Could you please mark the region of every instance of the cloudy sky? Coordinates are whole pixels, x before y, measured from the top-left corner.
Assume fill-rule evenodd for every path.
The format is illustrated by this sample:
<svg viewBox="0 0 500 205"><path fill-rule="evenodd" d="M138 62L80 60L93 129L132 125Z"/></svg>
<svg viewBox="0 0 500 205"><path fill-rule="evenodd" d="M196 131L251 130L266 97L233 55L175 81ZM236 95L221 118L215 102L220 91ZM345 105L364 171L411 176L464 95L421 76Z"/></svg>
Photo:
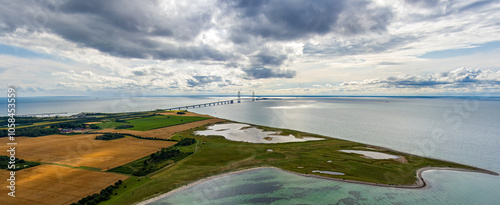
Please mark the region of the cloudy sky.
<svg viewBox="0 0 500 205"><path fill-rule="evenodd" d="M90 0L81 1L63 0L37 1L22 0L18 1L1 0L0 15L0 80L6 85L15 85L23 96L52 95L121 95L129 93L141 95L177 95L250 93L278 95L500 95L500 1L490 0L314 0L259 0L237 1L226 0L154 1L110 1Z"/></svg>

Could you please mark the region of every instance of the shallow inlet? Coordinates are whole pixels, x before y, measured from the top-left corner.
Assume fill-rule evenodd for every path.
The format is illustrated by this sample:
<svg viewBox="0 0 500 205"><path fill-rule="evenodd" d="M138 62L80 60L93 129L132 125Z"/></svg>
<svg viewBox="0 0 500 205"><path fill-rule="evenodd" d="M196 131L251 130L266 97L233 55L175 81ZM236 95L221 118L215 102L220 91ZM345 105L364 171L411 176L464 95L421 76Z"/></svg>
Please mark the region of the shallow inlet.
<svg viewBox="0 0 500 205"><path fill-rule="evenodd" d="M212 135L217 135L222 136L229 140L233 141L237 141L253 143L278 143L297 142L301 142L319 140L325 140L321 138L307 137L297 138L293 135L279 135L279 132L273 131L264 131L255 127L253 127L247 124L233 123L227 123L225 124L215 124L208 127L207 126L207 130L199 131L195 131L195 134L207 136Z"/></svg>
<svg viewBox="0 0 500 205"><path fill-rule="evenodd" d="M361 154L368 158L375 159L395 159L399 158L399 156L387 154L385 153L370 151L350 150L339 150L339 151L348 153L352 153Z"/></svg>

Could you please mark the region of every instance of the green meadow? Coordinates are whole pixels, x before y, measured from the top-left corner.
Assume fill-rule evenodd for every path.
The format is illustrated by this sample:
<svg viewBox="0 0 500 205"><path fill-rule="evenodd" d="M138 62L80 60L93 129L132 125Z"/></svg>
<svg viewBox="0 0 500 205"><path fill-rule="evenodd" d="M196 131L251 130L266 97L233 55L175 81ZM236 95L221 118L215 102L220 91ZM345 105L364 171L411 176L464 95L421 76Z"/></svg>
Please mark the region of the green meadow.
<svg viewBox="0 0 500 205"><path fill-rule="evenodd" d="M204 126L179 133L179 138L195 138L197 142L194 149L190 148L194 153L180 161L174 163L144 177L135 178L125 181L121 187L128 186L126 193L119 191L103 204L133 204L175 189L195 181L211 176L256 167L276 167L285 170L306 175L314 175L342 180L349 180L387 185L413 185L416 181L416 173L418 169L426 167L437 167L458 168L476 170L480 169L465 165L417 156L359 143L343 140L323 137L318 135L291 130L287 130L264 127L259 127L268 130L275 130L287 134L325 138L325 140L317 141L271 144L257 144L241 142L229 141L220 136L202 136L194 135L193 131L206 129ZM358 154L346 153L337 151L343 149L370 150L375 149L379 152L406 157L407 163L389 159L381 160L364 158ZM332 171L345 173L345 175L332 175L316 173L312 173L313 170ZM141 183L137 183L140 179L148 181ZM134 163L126 166L134 167ZM272 148L272 152L266 151Z"/></svg>
<svg viewBox="0 0 500 205"><path fill-rule="evenodd" d="M127 128L130 130L143 131L160 128L175 125L181 124L198 121L208 119L210 119L206 117L184 116L169 116L157 115L159 116L155 116L143 118L128 120L126 121L135 127L131 128Z"/></svg>
<svg viewBox="0 0 500 205"><path fill-rule="evenodd" d="M134 126L126 129L130 130L143 131L176 125L192 122L208 119L210 119L206 117L186 116L179 116L171 115L173 116L156 115L158 116L153 116L141 118L132 119L118 122L114 121L110 121L97 124L96 125L103 129L108 128L115 128L120 126L129 125Z"/></svg>

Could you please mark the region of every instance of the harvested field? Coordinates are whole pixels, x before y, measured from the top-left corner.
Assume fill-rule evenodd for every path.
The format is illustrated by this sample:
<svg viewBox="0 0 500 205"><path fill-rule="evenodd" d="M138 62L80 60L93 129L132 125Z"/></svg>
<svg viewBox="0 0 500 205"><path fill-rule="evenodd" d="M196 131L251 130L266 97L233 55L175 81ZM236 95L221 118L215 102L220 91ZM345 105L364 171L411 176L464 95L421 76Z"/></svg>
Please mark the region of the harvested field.
<svg viewBox="0 0 500 205"><path fill-rule="evenodd" d="M172 146L175 142L139 139L131 137L107 141L93 139L99 134L87 134L85 135L52 135L34 138L22 137L17 137L16 142L18 143L16 157L30 161L46 162L62 164L78 167L82 166L98 168L104 170L110 169L133 161L157 151L161 148ZM6 144L9 139L1 137L0 142L2 144L1 148L7 150Z"/></svg>
<svg viewBox="0 0 500 205"><path fill-rule="evenodd" d="M149 137L163 139L168 139L172 137L174 133L182 131L201 126L212 123L215 123L224 121L226 120L213 118L214 119L210 119L199 121L193 122L177 125L161 128L145 131L124 130L106 129L98 131L99 132L123 133L127 133L137 135L144 137Z"/></svg>
<svg viewBox="0 0 500 205"><path fill-rule="evenodd" d="M113 173L99 172L80 169L77 169L54 165L48 165L46 164L16 172L16 197L14 198L7 195L8 191L7 186L0 186L0 202L3 204L22 204L26 205L35 204L70 204L75 202L88 195L96 193L119 180L126 180L128 176ZM6 179L10 176L8 171L4 170L0 170L0 178Z"/></svg>
<svg viewBox="0 0 500 205"><path fill-rule="evenodd" d="M103 122L98 121L100 122L88 122L83 124L89 124L87 125L94 124L98 124Z"/></svg>

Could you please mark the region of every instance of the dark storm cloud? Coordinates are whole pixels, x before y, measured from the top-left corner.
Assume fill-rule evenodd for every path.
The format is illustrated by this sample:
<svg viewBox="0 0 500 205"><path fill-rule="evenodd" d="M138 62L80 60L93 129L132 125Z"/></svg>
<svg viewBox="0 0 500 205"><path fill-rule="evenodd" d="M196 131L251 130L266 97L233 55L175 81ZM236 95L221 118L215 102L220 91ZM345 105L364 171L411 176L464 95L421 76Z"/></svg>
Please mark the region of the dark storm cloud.
<svg viewBox="0 0 500 205"><path fill-rule="evenodd" d="M2 32L10 32L20 28L25 28L29 31L38 32L52 32L68 40L86 47L90 47L109 54L120 57L167 60L171 59L208 60L223 61L231 56L207 45L202 44L185 46L192 39L199 35L201 31L210 27L212 17L208 10L204 12L183 12L177 15L171 15L160 10L158 2L153 0L147 1L108 1L91 0L87 1L70 1L36 2L29 4L23 1L9 2L9 6L0 8L0 16L2 21L7 23ZM167 41L156 40L160 37Z"/></svg>
<svg viewBox="0 0 500 205"><path fill-rule="evenodd" d="M385 32L393 16L391 11L386 8L377 8L369 7L370 3L366 1L350 1L340 0L336 1L324 0L311 1L305 0L283 0L263 1L242 0L238 1L220 1L231 9L227 12L236 12L237 21L231 32L231 38L234 43L245 43L249 41L251 37L258 37L282 41L291 40L330 33L337 33L341 35L352 35L365 34L371 32Z"/></svg>
<svg viewBox="0 0 500 205"><path fill-rule="evenodd" d="M203 85L208 84L215 82L221 82L223 81L222 77L218 76L203 76L199 75L197 76L193 76L194 79L188 79L187 82L188 86L191 87L195 87Z"/></svg>
<svg viewBox="0 0 500 205"><path fill-rule="evenodd" d="M338 20L335 28L337 33L344 35L357 35L371 33L384 33L387 31L387 27L390 23L393 17L392 11L389 8L381 7L374 8L369 6L371 3L364 1L350 1L343 11Z"/></svg>
<svg viewBox="0 0 500 205"><path fill-rule="evenodd" d="M338 16L344 6L344 1L336 1L320 0L316 1L298 0L289 1L285 0L262 1L244 0L238 1L221 1L230 7L230 12L236 12L238 20L237 26L232 28L231 37L234 42L239 43L246 42L249 35L276 40L290 40L317 34L325 34L332 31Z"/></svg>
<svg viewBox="0 0 500 205"><path fill-rule="evenodd" d="M251 68L247 68L242 70L247 74L246 78L251 79L272 78L291 78L295 77L296 73L296 71L292 70L275 69L269 68L257 67L253 67Z"/></svg>
<svg viewBox="0 0 500 205"><path fill-rule="evenodd" d="M260 65L271 65L278 66L282 64L287 58L287 56L285 55L281 55L277 56L267 55L262 54L260 55L252 56L253 64Z"/></svg>

